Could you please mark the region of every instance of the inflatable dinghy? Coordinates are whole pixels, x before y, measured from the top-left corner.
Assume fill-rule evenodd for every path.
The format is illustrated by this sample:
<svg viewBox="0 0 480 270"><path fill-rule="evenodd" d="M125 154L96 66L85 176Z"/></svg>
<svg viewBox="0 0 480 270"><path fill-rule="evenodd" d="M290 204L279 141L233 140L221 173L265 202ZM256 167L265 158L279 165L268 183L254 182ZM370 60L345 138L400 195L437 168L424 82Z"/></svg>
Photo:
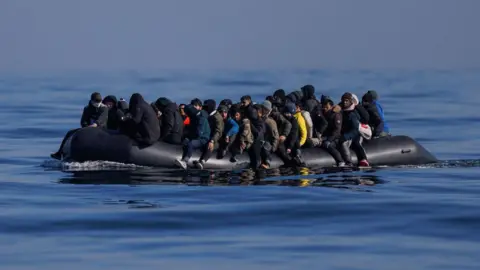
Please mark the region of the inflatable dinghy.
<svg viewBox="0 0 480 270"><path fill-rule="evenodd" d="M126 135L114 133L101 128L83 128L70 137L62 150L65 156L69 160L80 162L89 161L109 161L147 166L170 168L175 168L174 161L182 156L182 146L159 142L147 147L140 147ZM392 136L369 141L364 144L368 159L371 166L420 165L439 162L434 156L409 136ZM320 148L302 149L302 156L308 167L330 167L336 164L332 156L326 151ZM231 163L229 154L222 159L217 159L215 152L205 165L204 169L230 170L246 168L249 164L249 158L247 154L239 155L236 163ZM279 167L284 164L276 155L272 154L271 168ZM192 168L192 162L199 159L201 152L196 150L188 165ZM352 159L355 165L357 159L355 154L352 150Z"/></svg>

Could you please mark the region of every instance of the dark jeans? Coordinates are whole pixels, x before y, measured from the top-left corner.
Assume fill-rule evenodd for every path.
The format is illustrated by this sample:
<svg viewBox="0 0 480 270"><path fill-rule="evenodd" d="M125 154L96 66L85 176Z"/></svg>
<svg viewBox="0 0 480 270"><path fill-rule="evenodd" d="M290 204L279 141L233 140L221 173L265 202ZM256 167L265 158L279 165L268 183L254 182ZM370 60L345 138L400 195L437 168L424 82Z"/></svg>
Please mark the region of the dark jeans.
<svg viewBox="0 0 480 270"><path fill-rule="evenodd" d="M341 144L341 152L342 156L346 163L352 163L351 155L350 151L350 147L352 147L357 156L358 160L359 161L363 159L366 159L366 154L365 150L362 145L363 139L363 137L359 135L353 139L344 141Z"/></svg>
<svg viewBox="0 0 480 270"><path fill-rule="evenodd" d="M271 155L272 147L270 143L268 142L264 142L261 148L261 163L269 166L271 161Z"/></svg>
<svg viewBox="0 0 480 270"><path fill-rule="evenodd" d="M250 167L253 169L257 169L260 165L261 161L261 157L262 141L258 140L255 140L251 147L248 149L248 153L250 158Z"/></svg>
<svg viewBox="0 0 480 270"><path fill-rule="evenodd" d="M204 147L202 154L200 158L200 160L203 160L205 162L209 160L213 152L217 147L218 149L218 142L214 142L214 148L211 150L208 149L208 147L209 143L207 142Z"/></svg>
<svg viewBox="0 0 480 270"><path fill-rule="evenodd" d="M337 164L337 166L340 162L344 162L342 156L337 148L338 144L338 141L333 141L328 144L326 141L323 141L321 147L324 149L334 158Z"/></svg>
<svg viewBox="0 0 480 270"><path fill-rule="evenodd" d="M63 139L61 143L58 151L57 152L57 153L61 153L64 146L64 145L69 138L77 131L81 129L82 128L76 128L78 129L74 129L67 132Z"/></svg>
<svg viewBox="0 0 480 270"><path fill-rule="evenodd" d="M226 142L224 137L220 140L219 145L217 152L217 157L218 159L222 159L224 157L224 153L228 152L232 148L234 143L236 139L236 134L232 136L231 136L228 143Z"/></svg>
<svg viewBox="0 0 480 270"><path fill-rule="evenodd" d="M285 143L283 143L285 142L279 143L276 153L286 166L288 166L301 165L296 163L301 163L300 153L300 149L296 145L291 151L289 155L286 150Z"/></svg>
<svg viewBox="0 0 480 270"><path fill-rule="evenodd" d="M193 151L203 148L205 146L206 142L202 140L194 139L196 140L185 139L183 142L183 151L182 160L186 162L188 162L192 155L193 155Z"/></svg>

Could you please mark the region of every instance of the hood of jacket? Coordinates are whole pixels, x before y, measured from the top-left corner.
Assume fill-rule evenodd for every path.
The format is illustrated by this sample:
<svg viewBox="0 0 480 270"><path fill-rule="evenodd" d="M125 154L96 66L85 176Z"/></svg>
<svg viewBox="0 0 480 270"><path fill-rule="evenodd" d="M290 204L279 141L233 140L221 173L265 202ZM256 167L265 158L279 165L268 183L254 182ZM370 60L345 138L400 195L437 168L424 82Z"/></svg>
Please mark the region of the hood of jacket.
<svg viewBox="0 0 480 270"><path fill-rule="evenodd" d="M315 89L313 85L306 85L302 87L301 90L303 94L303 98L306 100L311 99L315 99Z"/></svg>

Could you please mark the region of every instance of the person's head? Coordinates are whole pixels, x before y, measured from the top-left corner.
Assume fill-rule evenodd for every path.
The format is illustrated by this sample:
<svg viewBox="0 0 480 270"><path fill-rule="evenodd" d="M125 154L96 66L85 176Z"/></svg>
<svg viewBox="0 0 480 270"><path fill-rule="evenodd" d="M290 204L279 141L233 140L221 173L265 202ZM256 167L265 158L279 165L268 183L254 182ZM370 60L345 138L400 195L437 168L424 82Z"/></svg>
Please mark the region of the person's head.
<svg viewBox="0 0 480 270"><path fill-rule="evenodd" d="M233 104L229 111L230 117L234 119L236 122L240 122L242 119L242 115L240 107L238 104Z"/></svg>
<svg viewBox="0 0 480 270"><path fill-rule="evenodd" d="M172 103L172 101L165 97L159 97L155 102L155 104L158 109L159 110L163 112L166 107L170 104Z"/></svg>
<svg viewBox="0 0 480 270"><path fill-rule="evenodd" d="M283 89L279 89L274 92L273 96L276 101L283 102L285 100L286 96L285 91Z"/></svg>
<svg viewBox="0 0 480 270"><path fill-rule="evenodd" d="M187 116L191 118L189 119L193 119L199 111L195 106L196 105L191 104L184 107L186 108L184 109Z"/></svg>
<svg viewBox="0 0 480 270"><path fill-rule="evenodd" d="M228 107L224 105L219 105L218 109L217 107L217 112L221 115L224 120L227 119L228 113Z"/></svg>
<svg viewBox="0 0 480 270"><path fill-rule="evenodd" d="M321 102L322 107L322 111L325 113L329 111L333 108L334 104L333 100L330 97L326 96L322 99L322 104Z"/></svg>
<svg viewBox="0 0 480 270"><path fill-rule="evenodd" d="M180 104L178 109L179 109L180 114L182 117L186 116L185 109L186 104Z"/></svg>
<svg viewBox="0 0 480 270"><path fill-rule="evenodd" d="M216 107L216 103L215 100L211 99L206 99L208 100L205 100L202 108L209 114L210 114L214 111Z"/></svg>
<svg viewBox="0 0 480 270"><path fill-rule="evenodd" d="M371 93L367 92L362 98L362 105L366 105L373 104L374 102L373 95Z"/></svg>
<svg viewBox="0 0 480 270"><path fill-rule="evenodd" d="M264 108L263 106L259 104L256 104L253 106L257 113L257 116L258 118L262 118L264 114L263 111L264 113Z"/></svg>
<svg viewBox="0 0 480 270"><path fill-rule="evenodd" d="M90 101L93 103L101 103L102 101L102 97L100 93L96 92L95 92L91 94Z"/></svg>
<svg viewBox="0 0 480 270"><path fill-rule="evenodd" d="M224 105L229 109L231 108L232 104L232 100L230 99L225 99L221 101L219 105Z"/></svg>
<svg viewBox="0 0 480 270"><path fill-rule="evenodd" d="M372 89L373 90L368 90L367 93L370 93L372 95L373 101L377 101L379 99L378 95L376 91Z"/></svg>
<svg viewBox="0 0 480 270"><path fill-rule="evenodd" d="M191 100L190 104L197 110L202 110L202 101L200 99L196 98L192 100Z"/></svg>
<svg viewBox="0 0 480 270"><path fill-rule="evenodd" d="M242 107L246 107L250 105L252 101L250 96L248 95L244 95L246 96L242 96L240 100L240 103Z"/></svg>
<svg viewBox="0 0 480 270"><path fill-rule="evenodd" d="M295 104L296 111L295 109L296 112L301 112L302 110L302 103L299 101L298 100Z"/></svg>
<svg viewBox="0 0 480 270"><path fill-rule="evenodd" d="M353 104L353 97L351 93L347 92L343 94L341 98L341 104L342 108L346 109L347 108L351 107Z"/></svg>
<svg viewBox="0 0 480 270"><path fill-rule="evenodd" d="M285 117L290 118L294 115L296 111L296 107L294 103L288 102L284 107L283 112Z"/></svg>
<svg viewBox="0 0 480 270"><path fill-rule="evenodd" d="M262 105L264 111L263 114L267 116L271 113L272 109L272 103L270 101L266 100L265 100Z"/></svg>
<svg viewBox="0 0 480 270"><path fill-rule="evenodd" d="M310 99L314 99L315 97L315 89L313 85L307 84L309 85L304 85L301 89L301 90L303 94L303 98L306 100Z"/></svg>
<svg viewBox="0 0 480 270"><path fill-rule="evenodd" d="M106 96L103 100L102 103L108 107L109 109L112 108L118 107L117 106L117 101L116 97L112 95L110 95Z"/></svg>

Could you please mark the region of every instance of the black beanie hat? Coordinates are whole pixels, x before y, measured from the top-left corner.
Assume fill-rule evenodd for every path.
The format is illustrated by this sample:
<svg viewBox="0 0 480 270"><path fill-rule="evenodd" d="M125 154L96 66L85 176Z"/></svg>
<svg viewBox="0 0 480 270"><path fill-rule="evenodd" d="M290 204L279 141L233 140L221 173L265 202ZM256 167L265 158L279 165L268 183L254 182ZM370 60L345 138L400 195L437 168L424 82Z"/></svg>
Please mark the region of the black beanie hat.
<svg viewBox="0 0 480 270"><path fill-rule="evenodd" d="M94 102L102 102L102 98L100 94L101 93L95 92L91 94L91 96L90 100Z"/></svg>
<svg viewBox="0 0 480 270"><path fill-rule="evenodd" d="M216 104L215 100L211 99L208 99L204 101L203 108L208 114L212 113L215 109L216 108Z"/></svg>

